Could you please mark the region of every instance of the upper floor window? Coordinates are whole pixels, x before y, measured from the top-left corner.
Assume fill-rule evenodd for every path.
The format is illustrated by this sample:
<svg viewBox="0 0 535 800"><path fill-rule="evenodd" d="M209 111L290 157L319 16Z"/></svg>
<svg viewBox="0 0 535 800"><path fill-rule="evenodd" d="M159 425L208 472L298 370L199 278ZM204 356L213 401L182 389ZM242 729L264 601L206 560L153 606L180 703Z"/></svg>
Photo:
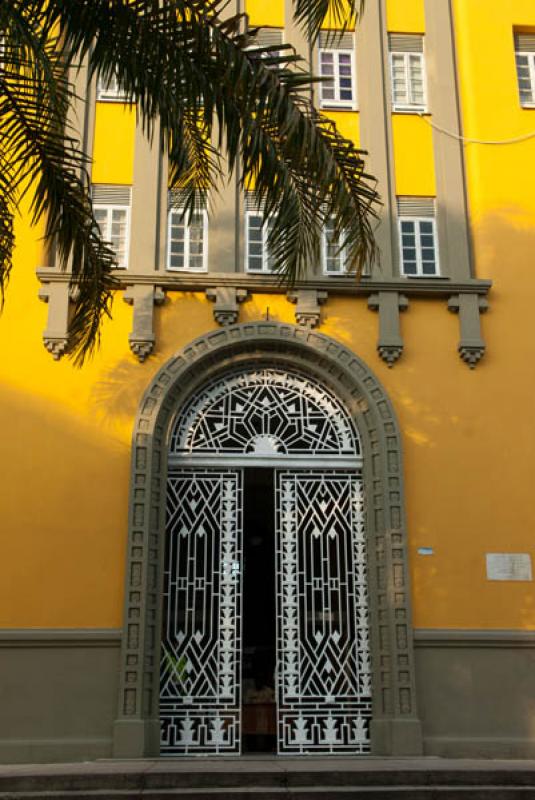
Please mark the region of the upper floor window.
<svg viewBox="0 0 535 800"><path fill-rule="evenodd" d="M438 247L437 241L434 198L412 197L398 197L398 216L401 268L401 273L408 277L435 277L439 275Z"/></svg>
<svg viewBox="0 0 535 800"><path fill-rule="evenodd" d="M246 271L251 272L272 273L274 270L273 260L270 255L268 247L268 238L271 225L270 220L264 225L262 212L256 208L253 200L249 199L246 202L245 230L246 254Z"/></svg>
<svg viewBox="0 0 535 800"><path fill-rule="evenodd" d="M426 110L425 66L423 48L423 37L418 35L389 34L390 63L392 94L392 103L394 111L415 112L422 112Z"/></svg>
<svg viewBox="0 0 535 800"><path fill-rule="evenodd" d="M131 188L127 186L118 186L95 184L92 188L92 199L95 218L99 226L103 239L111 244L117 259L117 267L123 269L128 268L128 263L130 232L130 208Z"/></svg>
<svg viewBox="0 0 535 800"><path fill-rule="evenodd" d="M125 102L127 99L125 91L121 88L117 79L116 75L112 75L107 82L102 76L98 78L97 87L97 101L112 102Z"/></svg>
<svg viewBox="0 0 535 800"><path fill-rule="evenodd" d="M171 194L168 215L167 244L167 269L173 271L191 271L198 272L207 271L208 230L208 217L206 209L202 209L194 213L190 218L188 213L184 214L184 209L172 205L172 196Z"/></svg>
<svg viewBox="0 0 535 800"><path fill-rule="evenodd" d="M342 275L347 274L347 253L345 249L340 250L340 241L338 236L336 236L334 222L329 219L325 225L322 238L322 262L323 272L328 275Z"/></svg>
<svg viewBox="0 0 535 800"><path fill-rule="evenodd" d="M344 107L356 109L355 63L354 58L354 37L352 33L338 34L332 31L321 31L319 45L319 73L323 80L320 84L320 103L322 107Z"/></svg>
<svg viewBox="0 0 535 800"><path fill-rule="evenodd" d="M524 107L535 107L535 34L515 34L515 52L519 91L521 105Z"/></svg>

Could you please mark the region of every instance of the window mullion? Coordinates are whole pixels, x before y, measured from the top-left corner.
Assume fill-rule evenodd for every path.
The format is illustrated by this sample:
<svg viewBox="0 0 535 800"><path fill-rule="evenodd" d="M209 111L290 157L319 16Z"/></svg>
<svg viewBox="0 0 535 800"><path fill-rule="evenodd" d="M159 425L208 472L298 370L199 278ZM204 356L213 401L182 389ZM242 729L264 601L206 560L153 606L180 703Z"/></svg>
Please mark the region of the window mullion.
<svg viewBox="0 0 535 800"><path fill-rule="evenodd" d="M420 224L420 220L415 220L416 244L417 271L418 276L423 276L422 249L422 244Z"/></svg>
<svg viewBox="0 0 535 800"><path fill-rule="evenodd" d="M406 98L406 103L409 107L413 102L411 81L410 66L410 53L404 53L405 80L406 86L405 92Z"/></svg>

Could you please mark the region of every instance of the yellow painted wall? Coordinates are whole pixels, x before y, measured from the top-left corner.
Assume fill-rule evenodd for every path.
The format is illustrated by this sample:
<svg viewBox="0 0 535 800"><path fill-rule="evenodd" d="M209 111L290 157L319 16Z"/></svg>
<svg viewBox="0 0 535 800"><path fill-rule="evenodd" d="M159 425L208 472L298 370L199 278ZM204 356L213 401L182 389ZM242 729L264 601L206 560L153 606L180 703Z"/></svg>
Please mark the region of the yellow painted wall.
<svg viewBox="0 0 535 800"><path fill-rule="evenodd" d="M392 32L405 33L425 33L425 25L424 0L387 0L387 30Z"/></svg>
<svg viewBox="0 0 535 800"><path fill-rule="evenodd" d="M535 466L535 441L531 398L535 390L535 339L533 335L535 224L535 142L499 148L470 145L466 149L469 198L478 275L494 279L490 310L482 321L489 352L474 372L457 357L458 321L442 301L413 300L401 320L406 349L400 362L390 371L376 354L378 315L368 310L365 299L329 297L321 330L357 352L373 369L391 397L403 431L406 494L415 626L429 628L534 628L535 602L532 583L488 582L485 577L485 552L528 552L535 561L535 505L532 501ZM173 294L156 313L158 351L141 366L127 349L132 310L117 296L111 321L104 325L101 351L80 371L65 359L55 363L40 343L48 308L36 298L39 286L34 270L41 260L38 231L17 223L19 246L6 307L0 319L0 404L3 422L0 453L4 466L1 497L2 555L0 562L0 627L117 627L121 625L132 424L142 393L159 367L189 340L214 328L213 307L201 293ZM511 14L516 24L535 24L533 0L455 0L464 123L467 136L508 136L535 128L535 113L519 109L512 60ZM241 321L270 318L292 322L296 308L282 296L255 295L240 307ZM115 114L111 106L97 118L97 153L105 127L102 114ZM111 162L99 181L120 182ZM419 556L418 547L433 547L434 556ZM126 126L133 136L132 117Z"/></svg>
<svg viewBox="0 0 535 800"><path fill-rule="evenodd" d="M433 145L433 135L432 128L421 118L413 114L399 114L392 114L392 128L396 185L396 194L401 195L434 196L436 192Z"/></svg>
<svg viewBox="0 0 535 800"><path fill-rule="evenodd" d="M118 103L98 102L96 106L95 123L95 137L93 155L93 161L92 182L96 184L133 184L133 164L136 118L136 110Z"/></svg>
<svg viewBox="0 0 535 800"><path fill-rule="evenodd" d="M285 23L284 0L269 0L269 3L264 0L246 0L245 7L246 12L249 16L249 23L252 27L257 26L267 26L284 28Z"/></svg>

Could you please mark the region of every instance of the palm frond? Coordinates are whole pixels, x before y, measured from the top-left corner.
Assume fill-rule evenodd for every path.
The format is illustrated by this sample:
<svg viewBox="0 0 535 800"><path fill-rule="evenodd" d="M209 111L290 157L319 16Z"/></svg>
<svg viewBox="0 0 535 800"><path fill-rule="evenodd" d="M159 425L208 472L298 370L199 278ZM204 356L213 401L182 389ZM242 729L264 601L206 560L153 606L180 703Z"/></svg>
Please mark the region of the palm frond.
<svg viewBox="0 0 535 800"><path fill-rule="evenodd" d="M364 154L338 132L335 125L312 107L310 90L315 80L292 49L276 56L272 47L257 46L242 13L223 20L224 0L69 0L12 0L6 13L17 54L0 89L0 117L5 121L16 186L35 185L34 218L47 214L47 236L55 238L62 265L69 267L80 290L72 328L74 350L80 360L97 342L100 319L108 310L115 281L112 274L113 253L101 240L89 203L88 161L64 123L73 90L65 78L68 69L87 57L91 75L116 76L130 101L137 103L138 116L148 136L153 137L158 119L160 144L169 154L171 185L181 190L186 209L192 214L203 203L221 175L223 154L231 174L238 173L243 187L254 182L265 220L272 219L268 242L280 279L292 283L302 275L307 264L318 257L321 232L327 219L333 218L351 266L359 269L373 258L375 250L372 225L378 200L374 180L365 174ZM357 0L296 0L296 16L315 36L327 9L344 19L356 10Z"/></svg>
<svg viewBox="0 0 535 800"><path fill-rule="evenodd" d="M317 38L324 20L329 20L330 26L343 32L354 25L359 16L363 13L365 0L295 0L294 20L300 25L307 36L314 42Z"/></svg>
<svg viewBox="0 0 535 800"><path fill-rule="evenodd" d="M67 113L75 91L67 79L69 64L58 35L43 8L43 4L14 0L10 6L2 70L0 76L0 118L2 122L2 148L10 167L11 196L4 194L11 206L28 191L32 192L31 210L34 223L46 216L46 238L54 240L60 266L69 269L79 289L70 331L70 346L75 357L80 361L97 343L101 319L109 310L113 290L118 285L113 276L114 254L110 247L103 242L90 204L87 171L88 160L66 125ZM9 274L3 258L0 276Z"/></svg>

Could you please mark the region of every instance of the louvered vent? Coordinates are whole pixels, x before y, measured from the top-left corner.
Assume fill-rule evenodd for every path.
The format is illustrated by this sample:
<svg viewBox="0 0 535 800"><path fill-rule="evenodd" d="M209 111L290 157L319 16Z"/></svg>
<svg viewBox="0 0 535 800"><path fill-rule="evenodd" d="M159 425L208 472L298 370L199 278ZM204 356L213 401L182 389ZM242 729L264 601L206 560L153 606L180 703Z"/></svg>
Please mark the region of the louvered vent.
<svg viewBox="0 0 535 800"><path fill-rule="evenodd" d="M353 50L354 46L354 32L345 32L342 34L334 30L329 31L321 31L319 38L319 47L322 49L330 49Z"/></svg>
<svg viewBox="0 0 535 800"><path fill-rule="evenodd" d="M263 203L260 203L259 207L257 203L257 198L255 192L251 191L245 193L245 210L249 212L262 213Z"/></svg>
<svg viewBox="0 0 535 800"><path fill-rule="evenodd" d="M389 34L388 36L390 52L404 52L423 53L423 36L419 35L399 34Z"/></svg>
<svg viewBox="0 0 535 800"><path fill-rule="evenodd" d="M251 47L257 47L280 46L283 42L283 33L282 29L274 28L260 28L251 43Z"/></svg>
<svg viewBox="0 0 535 800"><path fill-rule="evenodd" d="M417 218L424 217L435 217L435 199L430 197L406 197L397 197L397 202L398 216L403 217L413 217Z"/></svg>
<svg viewBox="0 0 535 800"><path fill-rule="evenodd" d="M91 197L94 204L121 205L129 206L131 201L131 187L123 185L112 185L94 184L92 187Z"/></svg>
<svg viewBox="0 0 535 800"><path fill-rule="evenodd" d="M530 34L515 34L515 48L516 52L533 53L535 52L535 32Z"/></svg>
<svg viewBox="0 0 535 800"><path fill-rule="evenodd" d="M168 207L181 208L183 205L183 200L182 191L177 188L173 188L168 191ZM206 208L206 202L202 199L198 205L202 208Z"/></svg>

